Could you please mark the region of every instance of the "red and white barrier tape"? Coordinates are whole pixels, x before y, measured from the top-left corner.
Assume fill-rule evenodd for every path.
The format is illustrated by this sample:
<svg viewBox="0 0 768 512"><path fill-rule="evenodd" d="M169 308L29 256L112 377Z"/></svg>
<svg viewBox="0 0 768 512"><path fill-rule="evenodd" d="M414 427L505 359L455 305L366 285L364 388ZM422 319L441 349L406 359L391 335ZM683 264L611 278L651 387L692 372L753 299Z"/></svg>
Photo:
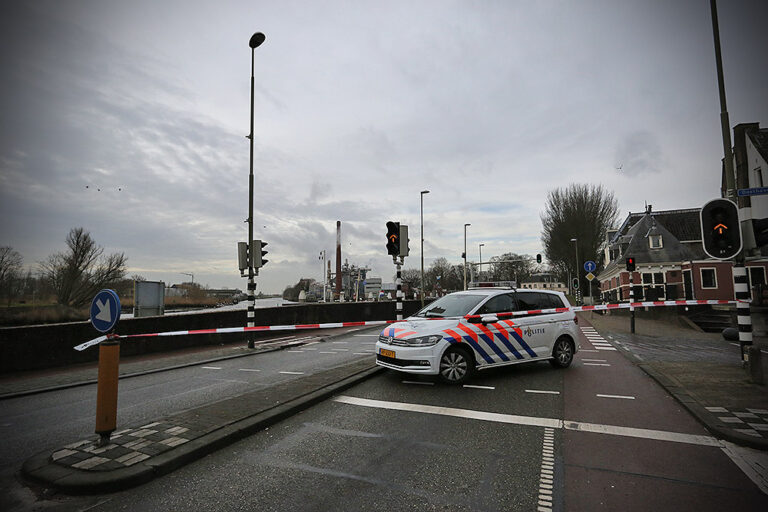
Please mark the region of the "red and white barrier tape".
<svg viewBox="0 0 768 512"><path fill-rule="evenodd" d="M123 339L139 337L155 337L206 334L215 334L245 332L268 331L280 331L293 330L318 329L381 325L396 322L393 320L388 321L368 321L312 324L287 325L267 326L243 327L174 331L146 334L121 335L113 337L116 339ZM81 351L89 347L97 344L107 339L106 335L91 340L74 347L75 350Z"/></svg>
<svg viewBox="0 0 768 512"><path fill-rule="evenodd" d="M380 321L368 321L329 323L288 325L222 328L178 331L155 333L112 336L113 339L123 339L139 337L155 337L206 334L215 334L262 331L277 331L350 327L382 325L397 322L394 320L384 320ZM586 311L593 311L647 307L699 305L733 305L738 301L718 300L676 300L674 301L657 301L595 305L591 306L578 306L567 308L558 308L500 313L495 314L499 319L536 314L542 314L571 311L575 312ZM109 336L104 335L74 347L78 351L82 351L107 339ZM481 318L486 315L465 315L465 319ZM441 320L437 317L430 320Z"/></svg>

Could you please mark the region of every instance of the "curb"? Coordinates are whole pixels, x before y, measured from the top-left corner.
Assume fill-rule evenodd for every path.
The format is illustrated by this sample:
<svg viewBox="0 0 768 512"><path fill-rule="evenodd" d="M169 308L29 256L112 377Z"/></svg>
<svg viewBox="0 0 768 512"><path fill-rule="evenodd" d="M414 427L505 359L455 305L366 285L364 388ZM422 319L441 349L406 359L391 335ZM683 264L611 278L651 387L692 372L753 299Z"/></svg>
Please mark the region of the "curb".
<svg viewBox="0 0 768 512"><path fill-rule="evenodd" d="M22 465L21 474L23 478L33 483L46 486L71 495L97 494L120 491L145 483L155 478L169 473L204 456L257 432L273 424L289 417L341 391L367 379L384 369L383 367L375 366L347 376L333 383L294 398L287 402L234 422L167 452L130 467L106 472L96 472L80 470L64 467L50 462L50 451L42 452L30 458Z"/></svg>
<svg viewBox="0 0 768 512"><path fill-rule="evenodd" d="M653 368L647 363L636 363L642 370L659 384L668 392L684 407L711 433L717 437L739 445L764 451L768 450L768 441L751 437L731 430L721 422L717 421L710 412L705 409L697 400L692 397L680 386L667 376Z"/></svg>

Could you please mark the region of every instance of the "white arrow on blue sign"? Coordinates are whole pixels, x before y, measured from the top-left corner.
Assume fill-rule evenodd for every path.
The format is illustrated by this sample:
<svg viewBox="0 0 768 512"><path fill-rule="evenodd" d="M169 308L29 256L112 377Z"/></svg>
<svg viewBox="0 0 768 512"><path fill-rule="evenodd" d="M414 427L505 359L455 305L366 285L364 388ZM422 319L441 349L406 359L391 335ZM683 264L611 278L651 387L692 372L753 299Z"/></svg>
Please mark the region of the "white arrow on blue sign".
<svg viewBox="0 0 768 512"><path fill-rule="evenodd" d="M587 272L594 272L596 269L596 265L594 261L590 260L589 260L584 263L584 270Z"/></svg>
<svg viewBox="0 0 768 512"><path fill-rule="evenodd" d="M111 331L117 323L120 317L121 307L118 295L114 290L108 289L103 289L93 299L90 310L90 320L95 329L103 333Z"/></svg>

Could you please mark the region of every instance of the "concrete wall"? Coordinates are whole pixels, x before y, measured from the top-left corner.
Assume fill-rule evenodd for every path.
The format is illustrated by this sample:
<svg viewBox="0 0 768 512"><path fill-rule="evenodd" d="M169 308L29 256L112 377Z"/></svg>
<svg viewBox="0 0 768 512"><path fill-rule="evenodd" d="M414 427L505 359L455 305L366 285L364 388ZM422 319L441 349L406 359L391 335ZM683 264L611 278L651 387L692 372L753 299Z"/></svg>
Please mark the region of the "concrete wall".
<svg viewBox="0 0 768 512"><path fill-rule="evenodd" d="M0 328L0 374L98 361L98 347L91 347L81 352L76 351L72 347L101 335L88 321L36 326ZM356 303L305 304L256 309L256 325L286 325L395 319L395 302L362 302ZM217 311L120 320L115 331L121 335L245 326L246 322L246 310L215 312ZM127 356L242 340L245 344L246 333L231 334L191 335L164 337L143 337L121 340L121 356ZM420 309L420 301L403 301L404 317ZM258 337L264 337L270 333L254 333Z"/></svg>

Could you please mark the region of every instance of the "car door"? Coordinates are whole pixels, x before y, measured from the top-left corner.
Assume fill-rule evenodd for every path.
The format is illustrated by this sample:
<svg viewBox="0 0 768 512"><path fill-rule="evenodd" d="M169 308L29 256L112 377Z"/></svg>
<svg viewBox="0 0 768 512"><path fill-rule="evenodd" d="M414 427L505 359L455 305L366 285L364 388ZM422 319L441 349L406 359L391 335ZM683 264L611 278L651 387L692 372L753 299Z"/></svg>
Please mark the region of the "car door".
<svg viewBox="0 0 768 512"><path fill-rule="evenodd" d="M502 347L507 357L506 361L519 361L537 357L536 352L531 349L530 345L526 342L523 331L524 326L530 323L529 319L524 316L519 317L508 314L520 310L520 306L517 301L515 291L501 295L495 296L478 309L478 315L495 314L500 318L498 322L484 326L480 323L477 328L491 333L496 343Z"/></svg>
<svg viewBox="0 0 768 512"><path fill-rule="evenodd" d="M554 334L553 315L534 313L515 318L519 329L520 343L524 347L529 358L547 357L551 354L553 339L549 340ZM549 308L551 304L548 299L548 294L539 292L518 290L516 294L517 311L536 311Z"/></svg>
<svg viewBox="0 0 768 512"><path fill-rule="evenodd" d="M508 323L501 321L484 325L479 318L475 318L472 323L472 329L477 333L479 340L483 341L483 345L488 348L488 352L493 355L494 363L506 363L519 360L524 358L516 344L510 340ZM501 315L513 312L516 306L513 293L503 293L492 297L479 307L474 315Z"/></svg>

